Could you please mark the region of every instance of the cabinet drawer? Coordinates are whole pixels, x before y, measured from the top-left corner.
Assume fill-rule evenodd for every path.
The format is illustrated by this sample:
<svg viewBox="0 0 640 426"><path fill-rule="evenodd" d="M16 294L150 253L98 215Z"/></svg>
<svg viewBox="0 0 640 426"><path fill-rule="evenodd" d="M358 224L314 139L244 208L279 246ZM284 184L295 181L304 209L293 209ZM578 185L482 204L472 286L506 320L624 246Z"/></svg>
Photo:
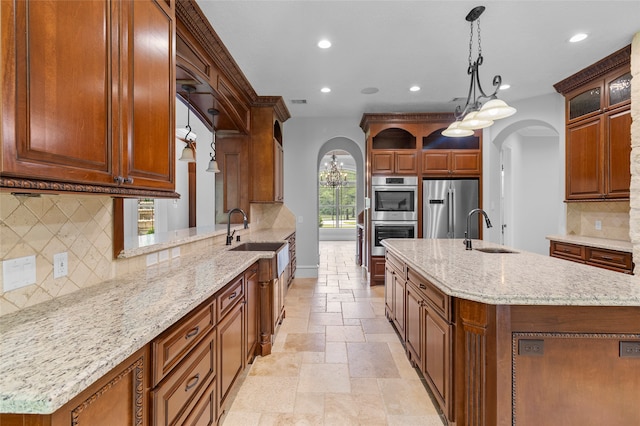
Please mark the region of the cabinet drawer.
<svg viewBox="0 0 640 426"><path fill-rule="evenodd" d="M152 386L156 386L187 354L215 325L215 300L211 300L205 305L190 314L185 318L162 334L152 342L152 356L154 368Z"/></svg>
<svg viewBox="0 0 640 426"><path fill-rule="evenodd" d="M237 302L243 298L244 294L244 288L243 284L244 280L243 276L241 275L234 281L228 285L226 289L219 293L217 297L218 303L218 318L223 318L233 307Z"/></svg>
<svg viewBox="0 0 640 426"><path fill-rule="evenodd" d="M450 307L451 303L451 298L440 290L427 280L408 267L407 275L408 273L408 280L416 287L420 290L431 307L449 323L451 320L451 311Z"/></svg>
<svg viewBox="0 0 640 426"><path fill-rule="evenodd" d="M564 243L555 241L551 241L550 251L550 255L553 256L576 261L581 262L585 260L585 248L586 247L567 243Z"/></svg>
<svg viewBox="0 0 640 426"><path fill-rule="evenodd" d="M189 411L191 403L197 401L197 397L215 376L215 352L216 334L213 330L189 355L166 379L153 393L153 417L155 426L175 424L178 417Z"/></svg>
<svg viewBox="0 0 640 426"><path fill-rule="evenodd" d="M629 253L597 248L587 247L587 262L609 267L630 271L632 268L632 255Z"/></svg>
<svg viewBox="0 0 640 426"><path fill-rule="evenodd" d="M216 395L216 387L217 381L214 379L197 402L193 409L179 420L176 424L187 426L207 426L216 424L216 408L217 404Z"/></svg>
<svg viewBox="0 0 640 426"><path fill-rule="evenodd" d="M396 270L396 272L403 278L401 279L406 279L406 275L405 264L401 260L391 253L387 251L385 254L386 264Z"/></svg>

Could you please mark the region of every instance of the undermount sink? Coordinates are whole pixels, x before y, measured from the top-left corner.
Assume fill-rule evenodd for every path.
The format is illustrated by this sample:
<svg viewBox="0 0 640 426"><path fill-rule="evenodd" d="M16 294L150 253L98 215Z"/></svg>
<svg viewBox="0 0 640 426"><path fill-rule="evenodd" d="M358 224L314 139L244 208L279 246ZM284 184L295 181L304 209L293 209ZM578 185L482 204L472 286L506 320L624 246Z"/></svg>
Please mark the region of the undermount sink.
<svg viewBox="0 0 640 426"><path fill-rule="evenodd" d="M506 249L500 248L479 248L473 250L480 251L486 253L518 253L518 252Z"/></svg>
<svg viewBox="0 0 640 426"><path fill-rule="evenodd" d="M284 242L246 242L241 244L230 249L232 251L272 251L276 252L280 250L284 246Z"/></svg>

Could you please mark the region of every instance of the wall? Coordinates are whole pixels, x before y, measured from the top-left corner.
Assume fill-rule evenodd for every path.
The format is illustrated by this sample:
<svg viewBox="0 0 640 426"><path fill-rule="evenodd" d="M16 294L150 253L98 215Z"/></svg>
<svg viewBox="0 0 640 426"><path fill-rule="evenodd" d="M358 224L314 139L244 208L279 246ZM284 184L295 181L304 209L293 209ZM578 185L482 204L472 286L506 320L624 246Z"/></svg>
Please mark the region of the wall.
<svg viewBox="0 0 640 426"><path fill-rule="evenodd" d="M537 128L546 129L548 135L558 135L553 137L556 153L551 152L548 147L542 150L547 153L533 154L536 150L534 140L527 149L528 155L533 155L541 160L536 163L542 168L551 161L558 165L558 172L554 181L548 184L561 189L555 193L546 197L546 202L554 206L560 206L558 211L552 213L553 218L548 219L556 224L548 233L555 233L564 234L566 227L566 216L564 198L564 183L565 169L564 165L565 147L564 98L558 93L550 94L511 103L518 110L515 115L498 121L492 126L483 130L483 206L491 218L500 218L501 159L500 152L508 139L524 129ZM484 230L484 240L500 243L501 239L501 230L499 226ZM512 191L517 193L524 190L512 186ZM555 160L542 159L545 155L551 155ZM535 186L531 179L527 178L531 186ZM523 158L525 162L530 160ZM526 166L520 165L520 169Z"/></svg>
<svg viewBox="0 0 640 426"><path fill-rule="evenodd" d="M567 203L567 235L574 235L630 241L630 226L629 201L612 202ZM601 230L596 229L596 221L601 221Z"/></svg>
<svg viewBox="0 0 640 426"><path fill-rule="evenodd" d="M297 234L296 238L297 258L297 277L317 277L318 260L318 229L317 210L318 206L317 193L317 172L320 159L324 153L331 149L341 148L325 144L335 138L345 138L358 147L360 158L364 158L365 146L364 132L359 128L360 117L314 119L301 117L289 119L285 124L284 135L285 202L287 206L293 213L297 219ZM352 156L357 157L349 149ZM357 201L362 202L362 197Z"/></svg>
<svg viewBox="0 0 640 426"><path fill-rule="evenodd" d="M640 31L634 37L632 43L631 68L632 78L632 96L631 102L632 122L632 141L631 164L631 185L630 208L630 238L633 245L633 256L636 266L634 272L636 275L640 274L640 239L640 85L633 82L640 82Z"/></svg>
<svg viewBox="0 0 640 426"><path fill-rule="evenodd" d="M36 285L31 285L5 293L1 275L0 282L0 315L2 315L88 287L111 278L115 275L115 265L112 261L112 198L105 196L49 195L35 197L15 196L8 193L0 193L0 259L11 259L31 255L36 255ZM68 252L68 275L57 279L53 279L53 254Z"/></svg>

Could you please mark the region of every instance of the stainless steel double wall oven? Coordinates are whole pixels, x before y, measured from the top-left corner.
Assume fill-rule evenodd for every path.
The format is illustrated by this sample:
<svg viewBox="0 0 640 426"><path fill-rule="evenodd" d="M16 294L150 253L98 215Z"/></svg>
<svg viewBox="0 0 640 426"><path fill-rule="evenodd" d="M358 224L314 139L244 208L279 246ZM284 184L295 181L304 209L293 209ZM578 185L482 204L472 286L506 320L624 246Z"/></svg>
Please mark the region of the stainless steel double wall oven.
<svg viewBox="0 0 640 426"><path fill-rule="evenodd" d="M388 238L416 238L418 227L418 176L372 176L372 194L371 217L372 223L371 254L375 256L384 255L384 247L380 244L381 240Z"/></svg>

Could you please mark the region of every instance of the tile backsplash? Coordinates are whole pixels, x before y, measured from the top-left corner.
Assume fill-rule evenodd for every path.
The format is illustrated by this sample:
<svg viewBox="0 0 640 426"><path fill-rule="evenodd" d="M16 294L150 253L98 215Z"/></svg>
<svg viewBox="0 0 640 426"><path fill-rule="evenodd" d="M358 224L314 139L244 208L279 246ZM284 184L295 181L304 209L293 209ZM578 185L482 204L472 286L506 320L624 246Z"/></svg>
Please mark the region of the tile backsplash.
<svg viewBox="0 0 640 426"><path fill-rule="evenodd" d="M82 288L91 286L114 277L115 265L112 259L112 198L99 196L65 195L18 196L7 193L0 193L0 261L32 255L36 255L36 284L7 292L4 289L3 277L0 275L0 315L2 315L76 291ZM66 276L54 279L53 270L53 255L66 252L68 256L68 272Z"/></svg>
<svg viewBox="0 0 640 426"><path fill-rule="evenodd" d="M567 235L573 235L630 241L629 226L629 216L630 206L629 201L613 201L609 202L589 202L567 203ZM600 230L596 229L596 221L600 221L601 226Z"/></svg>

